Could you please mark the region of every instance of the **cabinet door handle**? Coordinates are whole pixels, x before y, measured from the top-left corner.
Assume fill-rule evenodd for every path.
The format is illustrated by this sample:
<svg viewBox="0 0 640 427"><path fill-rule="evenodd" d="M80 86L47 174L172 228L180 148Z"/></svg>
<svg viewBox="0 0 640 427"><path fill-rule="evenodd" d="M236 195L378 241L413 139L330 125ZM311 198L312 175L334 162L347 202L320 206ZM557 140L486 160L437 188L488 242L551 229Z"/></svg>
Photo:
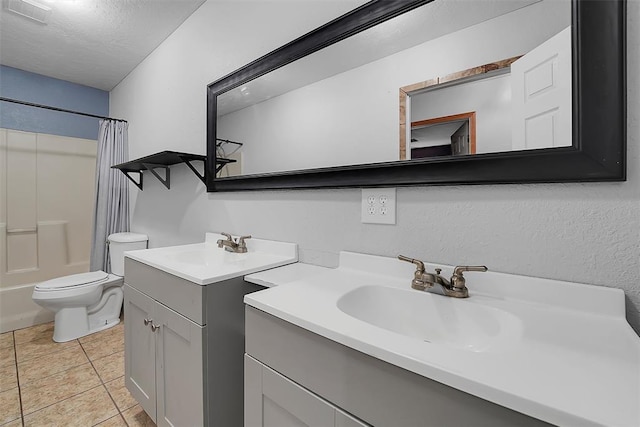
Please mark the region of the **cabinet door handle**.
<svg viewBox="0 0 640 427"><path fill-rule="evenodd" d="M148 326L151 322L152 324L152 319L146 319L146 317L143 321L145 326Z"/></svg>
<svg viewBox="0 0 640 427"><path fill-rule="evenodd" d="M157 331L160 327L160 325L157 325L151 324L151 328L153 332L156 332L156 329Z"/></svg>

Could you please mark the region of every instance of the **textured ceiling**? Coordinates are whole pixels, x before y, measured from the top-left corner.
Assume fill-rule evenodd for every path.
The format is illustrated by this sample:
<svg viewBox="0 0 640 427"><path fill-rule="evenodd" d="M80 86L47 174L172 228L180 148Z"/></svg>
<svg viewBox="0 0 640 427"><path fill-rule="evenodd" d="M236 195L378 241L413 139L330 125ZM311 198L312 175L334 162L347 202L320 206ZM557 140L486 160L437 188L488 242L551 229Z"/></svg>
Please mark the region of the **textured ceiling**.
<svg viewBox="0 0 640 427"><path fill-rule="evenodd" d="M6 9L7 0L2 0L3 6L0 12L0 64L108 91L114 87L196 10L206 0L34 0L52 9L48 24L42 24L12 13Z"/></svg>

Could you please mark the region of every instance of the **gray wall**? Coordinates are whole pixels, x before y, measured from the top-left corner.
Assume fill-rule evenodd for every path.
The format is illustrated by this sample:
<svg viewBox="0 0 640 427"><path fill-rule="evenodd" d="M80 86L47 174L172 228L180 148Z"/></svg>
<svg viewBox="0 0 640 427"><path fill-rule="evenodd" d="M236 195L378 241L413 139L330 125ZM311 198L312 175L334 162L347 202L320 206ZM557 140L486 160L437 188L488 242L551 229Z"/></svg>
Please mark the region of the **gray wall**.
<svg viewBox="0 0 640 427"><path fill-rule="evenodd" d="M205 188L185 166L172 168L172 190L167 190L149 174L143 193L133 188L132 230L149 234L152 247L203 241L205 231L224 231L299 243L302 261L335 266L338 250L346 250L390 256L403 254L445 264L484 264L496 271L622 288L627 295L627 318L636 331L640 332L640 208L639 156L640 123L640 2L630 1L628 7L628 181L621 183L421 187L398 189L397 226L360 224L360 189L207 194ZM131 159L165 149L205 153L205 85L332 17L331 11L308 13L313 2L302 4L275 2L236 3L208 1L132 73L111 92L111 115L129 119ZM239 27L240 22L253 30L248 32ZM239 13L243 7L252 13Z"/></svg>

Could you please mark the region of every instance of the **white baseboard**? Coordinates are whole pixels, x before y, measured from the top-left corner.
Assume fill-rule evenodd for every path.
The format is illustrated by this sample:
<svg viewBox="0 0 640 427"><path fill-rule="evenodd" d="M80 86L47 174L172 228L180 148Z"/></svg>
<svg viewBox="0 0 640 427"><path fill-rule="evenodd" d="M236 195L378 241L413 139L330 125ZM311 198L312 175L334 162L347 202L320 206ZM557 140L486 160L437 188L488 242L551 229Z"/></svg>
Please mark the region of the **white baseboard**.
<svg viewBox="0 0 640 427"><path fill-rule="evenodd" d="M35 284L30 284L4 288L0 288L0 333L16 330L43 323L49 322L54 319L54 313L39 306L33 302L32 295Z"/></svg>

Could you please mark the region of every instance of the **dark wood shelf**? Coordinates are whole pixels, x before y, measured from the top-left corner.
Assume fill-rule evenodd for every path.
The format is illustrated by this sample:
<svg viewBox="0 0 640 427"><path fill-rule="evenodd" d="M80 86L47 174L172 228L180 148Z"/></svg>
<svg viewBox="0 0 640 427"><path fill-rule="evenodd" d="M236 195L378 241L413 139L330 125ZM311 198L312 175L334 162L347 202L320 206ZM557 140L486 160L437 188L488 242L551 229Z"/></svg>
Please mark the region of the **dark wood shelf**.
<svg viewBox="0 0 640 427"><path fill-rule="evenodd" d="M164 151L120 164L111 167L122 171L128 179L132 181L140 190L143 190L143 177L142 172L146 170L151 172L168 190L170 187L170 166L181 163L185 163L202 182L206 184L206 178L190 163L194 161L206 162L206 156L194 154L171 151ZM217 159L221 166L235 160ZM155 169L164 169L165 173L163 178ZM137 180L133 178L131 174L137 174Z"/></svg>

